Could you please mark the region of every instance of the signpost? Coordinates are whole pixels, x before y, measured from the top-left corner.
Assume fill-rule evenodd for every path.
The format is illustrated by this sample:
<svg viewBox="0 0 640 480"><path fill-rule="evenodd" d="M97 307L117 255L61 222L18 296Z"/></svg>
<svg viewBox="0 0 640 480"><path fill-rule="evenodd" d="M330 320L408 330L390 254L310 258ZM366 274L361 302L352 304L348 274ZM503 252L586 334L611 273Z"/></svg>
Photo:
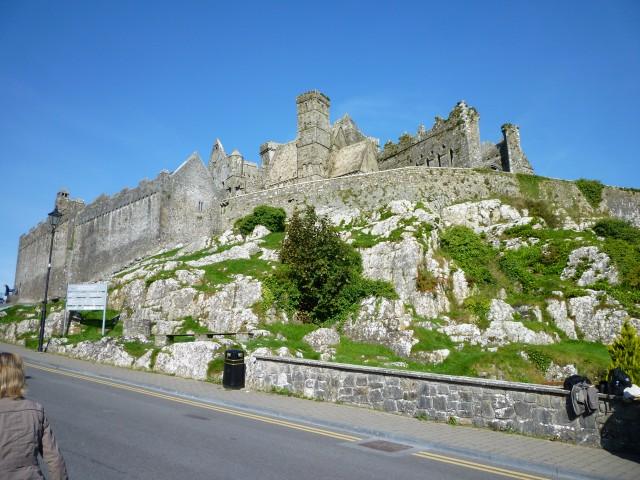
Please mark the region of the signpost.
<svg viewBox="0 0 640 480"><path fill-rule="evenodd" d="M67 312L72 311L82 311L103 310L102 325L102 334L104 337L105 331L107 300L107 283L87 283L85 284L68 284L65 313L65 323L64 328L66 332Z"/></svg>

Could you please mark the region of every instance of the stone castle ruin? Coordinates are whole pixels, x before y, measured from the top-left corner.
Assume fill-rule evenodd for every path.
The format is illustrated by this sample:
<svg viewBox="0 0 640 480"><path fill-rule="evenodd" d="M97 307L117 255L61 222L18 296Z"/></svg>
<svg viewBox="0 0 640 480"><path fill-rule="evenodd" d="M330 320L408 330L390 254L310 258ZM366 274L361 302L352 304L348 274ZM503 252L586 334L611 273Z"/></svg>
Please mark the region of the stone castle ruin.
<svg viewBox="0 0 640 480"><path fill-rule="evenodd" d="M220 141L216 140L211 153L209 165L216 191L224 198L292 184L411 166L475 168L490 168L497 171L532 174L533 170L521 147L518 127L509 123L502 126L503 142L480 144L479 115L475 109L460 101L445 120L437 116L433 128L428 131L421 125L415 135L403 134L397 144L389 141L380 150L377 139L364 135L347 113L332 125L330 121L330 99L320 91L310 91L297 97L297 134L295 139L287 143L265 142L260 147L261 166L245 160L236 149L227 156Z"/></svg>
<svg viewBox="0 0 640 480"><path fill-rule="evenodd" d="M123 190L112 196L101 196L89 204L70 198L67 190L58 193L55 203L64 216L56 231L53 253L50 290L51 296L65 296L66 284L103 279L139 258L156 253L162 248L190 242L222 231L259 204L281 206L289 212L297 205L308 203L320 208L345 207L351 202L378 208L382 201L401 199L423 202L436 210L446 205L467 199L513 194L518 189L514 173L534 173L521 147L518 127L508 124L502 126L503 140L497 144L480 143L478 112L463 102L457 104L446 119L437 118L430 131L421 126L415 135L403 134L397 143L388 142L380 149L377 140L363 134L348 115L330 124L330 98L317 91L310 91L297 97L297 133L295 139L286 143L266 142L260 146L261 164L249 162L236 150L227 155L219 139L214 142L207 167L195 152L173 172L162 171L155 179L142 181L136 188ZM44 221L20 237L15 282L20 302L39 301L43 295L50 237L49 225ZM637 205L620 193L611 193L608 209L623 216L637 212Z"/></svg>

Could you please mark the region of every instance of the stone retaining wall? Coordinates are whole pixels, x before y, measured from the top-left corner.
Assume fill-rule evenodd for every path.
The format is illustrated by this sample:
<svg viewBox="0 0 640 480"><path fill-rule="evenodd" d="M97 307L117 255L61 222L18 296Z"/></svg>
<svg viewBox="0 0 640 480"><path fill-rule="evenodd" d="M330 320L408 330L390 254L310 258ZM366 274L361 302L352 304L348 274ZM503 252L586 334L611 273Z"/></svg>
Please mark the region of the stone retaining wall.
<svg viewBox="0 0 640 480"><path fill-rule="evenodd" d="M631 438L640 427L640 404L627 404L617 397L600 395L599 411L587 417L574 418L570 408L570 399L567 391L550 386L376 368L289 358L255 356L250 358L247 367L247 387L259 390L285 389L295 394L319 400L345 403L408 416L519 433L614 450L640 451L640 445Z"/></svg>

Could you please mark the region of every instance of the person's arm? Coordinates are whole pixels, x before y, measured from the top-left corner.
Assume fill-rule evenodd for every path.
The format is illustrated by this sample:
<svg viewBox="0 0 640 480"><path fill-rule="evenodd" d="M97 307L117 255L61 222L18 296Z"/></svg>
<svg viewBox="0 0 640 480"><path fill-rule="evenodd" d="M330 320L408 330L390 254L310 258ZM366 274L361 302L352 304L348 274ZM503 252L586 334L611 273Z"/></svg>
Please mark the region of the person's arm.
<svg viewBox="0 0 640 480"><path fill-rule="evenodd" d="M52 480L68 480L68 476L65 463L62 455L59 449L48 420L43 411L43 433L41 445L42 449L41 454L48 467L49 477Z"/></svg>

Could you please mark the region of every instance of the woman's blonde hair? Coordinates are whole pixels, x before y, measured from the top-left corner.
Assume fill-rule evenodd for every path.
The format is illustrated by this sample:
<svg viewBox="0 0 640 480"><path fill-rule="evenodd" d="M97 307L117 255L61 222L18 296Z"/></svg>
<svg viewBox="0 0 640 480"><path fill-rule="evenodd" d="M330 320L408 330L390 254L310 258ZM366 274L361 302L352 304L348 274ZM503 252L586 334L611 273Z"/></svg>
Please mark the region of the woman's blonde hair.
<svg viewBox="0 0 640 480"><path fill-rule="evenodd" d="M17 399L24 397L24 390L25 382L22 359L19 355L5 352L0 352L0 399L5 397Z"/></svg>

